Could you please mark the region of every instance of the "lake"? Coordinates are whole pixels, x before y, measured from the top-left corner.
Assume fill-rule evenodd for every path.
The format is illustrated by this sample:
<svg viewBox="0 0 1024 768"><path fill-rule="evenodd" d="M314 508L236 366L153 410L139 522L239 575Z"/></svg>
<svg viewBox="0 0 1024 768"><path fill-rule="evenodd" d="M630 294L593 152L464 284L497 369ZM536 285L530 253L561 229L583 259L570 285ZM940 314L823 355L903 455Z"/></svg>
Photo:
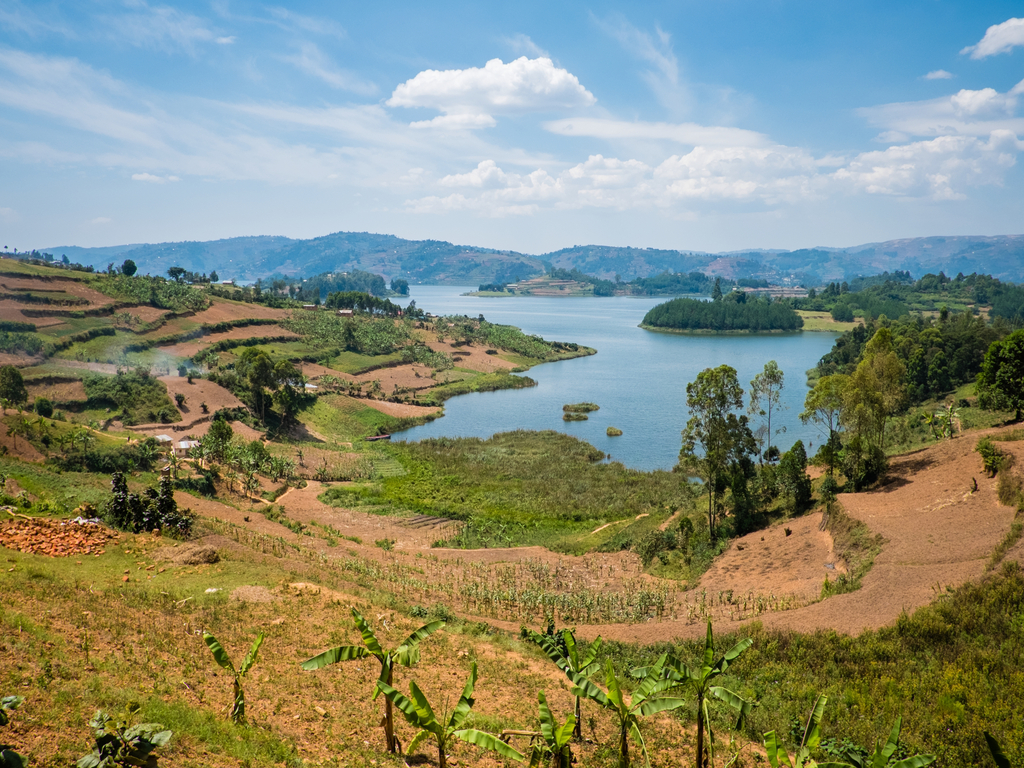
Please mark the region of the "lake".
<svg viewBox="0 0 1024 768"><path fill-rule="evenodd" d="M546 297L489 298L461 296L475 287L439 286L411 286L411 296L419 308L434 314L482 315L490 322L514 325L544 339L579 343L597 350L597 355L535 366L528 374L539 386L525 389L463 395L446 401L444 418L396 434L394 439L413 441L433 437L487 437L514 429L557 430L583 439L629 467L642 470L669 469L676 463L681 445L681 432L687 420L686 387L702 369L727 364L735 368L744 391L767 361L775 359L787 378L782 397L784 409L772 422L788 430L773 441L783 451L802 438L810 456L824 438L815 425L804 426L799 420L807 390L805 373L832 347L836 335L818 332L759 335L697 336L648 332L637 327L648 310L671 297L550 298ZM586 400L601 406L586 422L563 422L562 405ZM606 435L607 426L619 427L625 434L613 438Z"/></svg>

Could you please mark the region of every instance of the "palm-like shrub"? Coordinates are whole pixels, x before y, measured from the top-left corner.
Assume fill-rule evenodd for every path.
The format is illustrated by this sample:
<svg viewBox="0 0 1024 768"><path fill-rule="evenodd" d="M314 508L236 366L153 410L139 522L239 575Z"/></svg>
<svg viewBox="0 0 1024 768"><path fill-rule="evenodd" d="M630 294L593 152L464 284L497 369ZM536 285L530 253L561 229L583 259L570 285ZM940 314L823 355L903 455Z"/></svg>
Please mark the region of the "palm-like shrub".
<svg viewBox="0 0 1024 768"><path fill-rule="evenodd" d="M239 724L244 724L246 720L244 691L241 684L242 680L257 661L257 655L265 637L264 632L259 634L250 649L239 668L235 668L223 647L211 633L204 631L203 639L218 664L233 675L233 702L229 709L229 716L232 721Z"/></svg>
<svg viewBox="0 0 1024 768"><path fill-rule="evenodd" d="M453 739L459 739L518 761L524 761L524 756L496 736L474 729L462 727L470 714L474 703L473 693L477 676L477 667L474 661L469 677L458 702L450 715L445 711L439 720L429 702L414 681L410 683L411 700L385 682L378 681L378 687L412 725L420 729L409 745L409 753L413 753L423 741L434 738L438 751L438 768L447 768L447 749Z"/></svg>
<svg viewBox="0 0 1024 768"><path fill-rule="evenodd" d="M371 697L375 700L384 689L382 684L390 687L393 682L393 672L395 664L410 667L419 661L419 646L422 641L445 625L445 621L434 621L419 628L394 649L385 651L369 624L354 607L352 613L355 624L362 636L363 646L349 645L334 647L302 663L303 670L314 670L340 662L372 657L377 659L381 666L381 671ZM394 733L392 700L385 696L385 715L382 722L388 752L397 753L400 747Z"/></svg>
<svg viewBox="0 0 1024 768"><path fill-rule="evenodd" d="M566 629L561 633L560 644L556 635L531 632L529 638L539 645L553 662L571 679L576 675L588 677L600 668L596 660L603 641L599 635L584 651L580 649L572 630ZM573 738L582 739L581 696L576 694L575 701Z"/></svg>
<svg viewBox="0 0 1024 768"><path fill-rule="evenodd" d="M573 738L576 719L571 713L562 725L558 725L548 705L543 690L538 694L541 731L540 740L534 743L529 762L530 768L539 768L544 765L550 768L570 768L575 761L570 743Z"/></svg>

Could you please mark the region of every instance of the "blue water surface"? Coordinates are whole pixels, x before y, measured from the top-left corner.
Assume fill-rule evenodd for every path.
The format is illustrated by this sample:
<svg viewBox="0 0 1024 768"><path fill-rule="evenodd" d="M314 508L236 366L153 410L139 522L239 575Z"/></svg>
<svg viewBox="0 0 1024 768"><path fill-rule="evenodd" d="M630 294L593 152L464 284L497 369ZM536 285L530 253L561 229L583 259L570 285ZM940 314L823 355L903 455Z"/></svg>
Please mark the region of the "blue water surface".
<svg viewBox="0 0 1024 768"><path fill-rule="evenodd" d="M517 429L563 431L590 443L629 467L642 470L669 469L677 462L683 428L687 420L686 386L704 368L728 364L737 369L744 390L768 360L775 359L786 375L782 412L772 420L787 430L773 442L784 451L800 438L812 454L823 437L816 427L802 425L798 417L807 392L806 373L831 348L836 335L818 332L761 335L697 336L649 332L637 327L648 310L667 297L548 298L544 297L489 298L461 296L475 287L437 286L411 286L411 295L418 307L434 314L483 315L488 321L519 326L524 332L552 340L579 343L599 351L594 356L534 366L527 374L539 383L533 388L463 395L446 401L444 418L396 434L394 439L413 441L432 437L487 436ZM590 400L601 407L584 422L562 422L563 404ZM619 427L625 434L613 438L606 435L607 426Z"/></svg>

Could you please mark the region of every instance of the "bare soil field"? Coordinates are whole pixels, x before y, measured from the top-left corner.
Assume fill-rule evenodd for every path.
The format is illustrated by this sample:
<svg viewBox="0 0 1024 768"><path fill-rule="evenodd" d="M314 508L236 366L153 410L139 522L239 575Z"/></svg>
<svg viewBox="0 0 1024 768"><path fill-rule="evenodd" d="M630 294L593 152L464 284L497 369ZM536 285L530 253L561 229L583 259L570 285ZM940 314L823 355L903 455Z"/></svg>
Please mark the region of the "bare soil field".
<svg viewBox="0 0 1024 768"><path fill-rule="evenodd" d="M32 278L24 278L2 277L0 281L0 289L5 289L13 292L24 291L31 291L39 293L62 292L86 300L92 307L106 306L114 302L113 299L78 281L71 280L55 279L44 281Z"/></svg>
<svg viewBox="0 0 1024 768"><path fill-rule="evenodd" d="M388 415L398 417L418 417L437 412L438 408L385 401L368 399L360 401L366 405Z"/></svg>
<svg viewBox="0 0 1024 768"><path fill-rule="evenodd" d="M124 308L121 311L130 313L146 323L152 322L168 314L169 310L146 305L138 305Z"/></svg>
<svg viewBox="0 0 1024 768"><path fill-rule="evenodd" d="M278 325L237 327L225 332L211 334L195 339L168 346L157 348L161 351L176 357L191 357L207 347L220 341L226 340L247 339L256 336L267 336L301 338L300 336Z"/></svg>
<svg viewBox="0 0 1024 768"><path fill-rule="evenodd" d="M416 390L425 390L437 384L432 378L432 370L427 366L416 364L409 364L400 366L378 369L352 377L354 381L359 382L365 385L375 380L379 381L384 392L390 394L398 387Z"/></svg>
<svg viewBox="0 0 1024 768"><path fill-rule="evenodd" d="M692 590L645 575L634 553L592 554L582 557L562 555L537 547L509 549L457 550L430 548L433 541L448 537L428 523L421 526L407 518L377 516L356 510L327 507L317 499L324 486L311 481L306 488L287 491L279 500L291 518L307 524L316 523L362 541L361 545L346 541L339 550L305 536L300 541L332 558L354 549L362 556L378 558L383 553L370 543L383 538L395 541L391 558L429 558L441 579L456 583L479 576L481 566L514 567L524 580L528 571L542 566L563 574L563 583L610 593L646 588L667 590L667 608L661 620L639 623L579 624L581 636L647 642L702 635L706 615L714 617L718 631L733 631L753 617L769 627L806 632L829 628L849 635L890 624L904 611L910 612L932 601L938 593L982 575L991 552L1010 528L1014 510L998 505L994 481L983 476L975 434L893 460L888 483L875 491L839 497L847 512L886 539L860 590L818 601L825 576L834 579L847 568L834 549L831 535L818 529L822 514L818 511L736 540ZM196 511L216 517L237 515L210 499ZM1001 443L1002 448L1024 460L1024 443ZM263 521L260 527L290 539L288 529ZM1011 548L1008 558L1024 560L1024 542ZM489 622L515 630L519 624L487 616ZM972 478L977 479L978 491L970 493Z"/></svg>
<svg viewBox="0 0 1024 768"><path fill-rule="evenodd" d="M499 370L510 370L518 366L517 365L496 355L490 355L486 354L487 347L479 346L460 346L456 347L449 343L433 341L426 344L433 350L453 355L457 366L471 370L487 373Z"/></svg>
<svg viewBox="0 0 1024 768"><path fill-rule="evenodd" d="M208 324L236 320L240 318L281 319L289 317L292 310L274 308L256 304L245 304L214 298L210 307L194 315L192 319L201 324Z"/></svg>
<svg viewBox="0 0 1024 768"><path fill-rule="evenodd" d="M0 320L5 321L23 322L33 324L37 329L61 324L65 322L65 318L52 316L40 317L28 317L21 311L29 306L24 304L16 304L12 302L4 302L0 309Z"/></svg>
<svg viewBox="0 0 1024 768"><path fill-rule="evenodd" d="M83 382L79 380L69 380L50 383L38 383L30 381L26 382L26 388L29 394L29 401L33 403L36 397L45 397L57 404L78 403L85 402L87 398Z"/></svg>

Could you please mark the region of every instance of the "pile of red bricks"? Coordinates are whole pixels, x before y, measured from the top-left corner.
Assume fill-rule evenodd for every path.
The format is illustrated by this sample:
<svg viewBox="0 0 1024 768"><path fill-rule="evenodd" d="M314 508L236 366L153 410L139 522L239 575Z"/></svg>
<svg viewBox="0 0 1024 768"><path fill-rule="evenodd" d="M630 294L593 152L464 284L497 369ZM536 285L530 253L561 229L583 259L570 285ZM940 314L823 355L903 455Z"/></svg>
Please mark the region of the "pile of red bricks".
<svg viewBox="0 0 1024 768"><path fill-rule="evenodd" d="M34 518L8 520L0 525L0 546L25 553L40 554L55 557L78 555L99 555L104 553L107 544L117 540L119 534L103 526L92 523L77 523L70 521L56 521Z"/></svg>

